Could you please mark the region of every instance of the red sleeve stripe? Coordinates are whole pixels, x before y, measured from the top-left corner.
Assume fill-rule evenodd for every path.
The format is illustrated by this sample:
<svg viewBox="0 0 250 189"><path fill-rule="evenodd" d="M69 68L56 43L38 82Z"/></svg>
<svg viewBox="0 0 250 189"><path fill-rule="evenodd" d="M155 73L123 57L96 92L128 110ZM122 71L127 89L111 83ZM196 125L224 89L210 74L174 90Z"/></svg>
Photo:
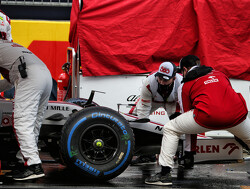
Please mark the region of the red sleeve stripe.
<svg viewBox="0 0 250 189"><path fill-rule="evenodd" d="M150 89L150 85L147 85L146 88L152 93Z"/></svg>
<svg viewBox="0 0 250 189"><path fill-rule="evenodd" d="M149 103L152 101L148 100L141 99L142 102Z"/></svg>

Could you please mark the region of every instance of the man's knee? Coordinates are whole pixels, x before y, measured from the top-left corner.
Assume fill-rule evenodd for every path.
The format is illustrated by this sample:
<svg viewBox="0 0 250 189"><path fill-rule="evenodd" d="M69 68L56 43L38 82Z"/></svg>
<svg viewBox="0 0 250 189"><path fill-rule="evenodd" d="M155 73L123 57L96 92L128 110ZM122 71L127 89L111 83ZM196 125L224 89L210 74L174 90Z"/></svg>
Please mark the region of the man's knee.
<svg viewBox="0 0 250 189"><path fill-rule="evenodd" d="M174 125L173 121L169 121L168 123L164 125L163 130L163 134L164 134L178 135L178 133L173 129L172 128L174 127L173 123Z"/></svg>

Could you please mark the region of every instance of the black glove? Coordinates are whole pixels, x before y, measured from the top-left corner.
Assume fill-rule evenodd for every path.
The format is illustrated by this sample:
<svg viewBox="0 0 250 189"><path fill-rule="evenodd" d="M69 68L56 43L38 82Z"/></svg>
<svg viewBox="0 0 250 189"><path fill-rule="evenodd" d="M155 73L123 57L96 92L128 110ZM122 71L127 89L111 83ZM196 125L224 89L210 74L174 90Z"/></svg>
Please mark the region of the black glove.
<svg viewBox="0 0 250 189"><path fill-rule="evenodd" d="M182 114L179 112L175 112L175 113L169 116L170 121L171 120L179 116L180 115Z"/></svg>
<svg viewBox="0 0 250 189"><path fill-rule="evenodd" d="M140 119L136 119L129 122L145 123L150 122L150 119L146 118L142 118Z"/></svg>

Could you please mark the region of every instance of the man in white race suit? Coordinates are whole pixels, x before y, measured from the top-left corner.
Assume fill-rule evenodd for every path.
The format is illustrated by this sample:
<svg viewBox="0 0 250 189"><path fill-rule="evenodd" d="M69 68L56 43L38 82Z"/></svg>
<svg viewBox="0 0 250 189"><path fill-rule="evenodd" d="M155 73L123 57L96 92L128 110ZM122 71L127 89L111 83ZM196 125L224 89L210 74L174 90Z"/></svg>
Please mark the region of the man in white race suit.
<svg viewBox="0 0 250 189"><path fill-rule="evenodd" d="M24 180L38 178L44 176L44 172L42 168L37 145L41 126L51 91L52 85L52 78L50 72L44 63L30 51L24 47L16 43L0 39L0 72L4 78L4 79L0 81L0 92L7 90L15 86L14 111L13 109L14 122L13 126L21 152L17 154L17 158L24 163L22 169L14 170L7 176L11 177L15 180Z"/></svg>
<svg viewBox="0 0 250 189"><path fill-rule="evenodd" d="M179 110L180 112L179 104L177 103L178 99L178 95L177 92L183 78L180 74L176 73L178 68L171 62L163 62L159 67L158 71L151 74L147 77L141 88L140 98L134 110L129 113L137 114L139 119L148 119L151 113L158 109L158 108L163 107L166 111L168 115L170 120L180 115ZM185 143L185 154L183 158L184 162L186 168L193 168L195 150L196 144L196 135L185 135L186 138ZM155 161L155 155L143 155L132 161L130 165L138 165L146 163L150 163Z"/></svg>
<svg viewBox="0 0 250 189"><path fill-rule="evenodd" d="M11 22L9 17L3 12L2 11L1 9L0 11L0 38L6 40L12 41L11 28L11 24L10 24ZM0 6L1 4L1 0L0 1Z"/></svg>

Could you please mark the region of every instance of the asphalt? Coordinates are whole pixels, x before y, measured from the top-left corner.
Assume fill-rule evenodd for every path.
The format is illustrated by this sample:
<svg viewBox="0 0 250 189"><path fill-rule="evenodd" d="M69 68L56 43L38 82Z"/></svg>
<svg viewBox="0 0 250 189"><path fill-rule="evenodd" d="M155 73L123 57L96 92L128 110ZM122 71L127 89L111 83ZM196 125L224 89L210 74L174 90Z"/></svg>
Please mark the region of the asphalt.
<svg viewBox="0 0 250 189"><path fill-rule="evenodd" d="M100 189L105 188L111 188L111 187L128 189L135 188L162 188L162 186L156 186L144 184L144 181L146 177L159 171L160 167L156 164L150 164L138 166L130 166L119 176L109 181L101 183L98 183L94 181L90 181L86 178L80 177L62 165L57 163L46 153L41 153L41 158L43 161L42 167L43 166L46 176L42 178L34 180L14 182L10 179L6 179L3 174L8 170L2 170L0 177L0 188L47 188L51 189L64 188L70 189L77 188L96 188ZM206 162L195 164L194 168L186 172L184 178L179 180L177 178L177 164L172 173L173 179L173 185L165 188L200 188L204 189L209 188L223 189L225 188L229 189L231 188L250 189L250 174L246 173L250 170L250 155L244 154L244 161L216 162Z"/></svg>

